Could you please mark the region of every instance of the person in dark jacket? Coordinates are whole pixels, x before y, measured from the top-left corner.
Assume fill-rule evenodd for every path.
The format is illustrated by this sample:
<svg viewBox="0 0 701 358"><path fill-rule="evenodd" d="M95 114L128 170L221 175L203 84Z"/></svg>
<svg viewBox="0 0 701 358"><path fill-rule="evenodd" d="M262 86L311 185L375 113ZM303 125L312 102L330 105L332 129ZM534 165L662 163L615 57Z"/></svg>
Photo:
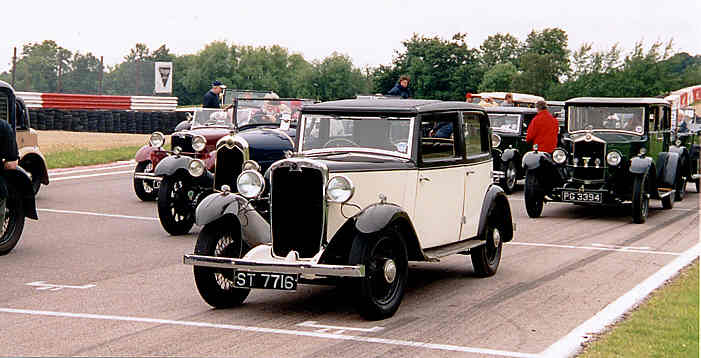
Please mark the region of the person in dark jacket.
<svg viewBox="0 0 701 358"><path fill-rule="evenodd" d="M203 108L214 108L218 109L222 107L220 106L219 95L222 91L223 84L220 81L216 80L212 84L212 88L204 95L203 104Z"/></svg>
<svg viewBox="0 0 701 358"><path fill-rule="evenodd" d="M538 150L544 152L551 153L557 148L557 139L559 128L558 122L550 113L547 109L546 101L540 100L536 102L536 108L538 109L538 113L529 124L527 131L526 142L538 146Z"/></svg>
<svg viewBox="0 0 701 358"><path fill-rule="evenodd" d="M410 78L406 75L402 75L399 80L397 84L388 92L388 95L395 96L399 96L404 99L412 97L412 93L408 87Z"/></svg>
<svg viewBox="0 0 701 358"><path fill-rule="evenodd" d="M0 161L2 164L2 170L13 170L17 169L19 156L15 133L14 131L7 121L0 120ZM0 178L0 223L4 223L5 215L6 199L9 193L8 194L7 186L1 175Z"/></svg>

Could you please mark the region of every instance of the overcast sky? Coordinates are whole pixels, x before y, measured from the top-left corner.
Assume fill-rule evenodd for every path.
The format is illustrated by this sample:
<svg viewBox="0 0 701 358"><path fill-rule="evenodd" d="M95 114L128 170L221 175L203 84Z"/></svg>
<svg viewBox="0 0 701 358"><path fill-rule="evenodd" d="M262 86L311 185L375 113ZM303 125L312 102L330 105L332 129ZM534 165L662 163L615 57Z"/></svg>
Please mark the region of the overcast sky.
<svg viewBox="0 0 701 358"><path fill-rule="evenodd" d="M596 50L605 50L618 42L626 54L637 41L643 41L646 49L656 40L674 40L674 50L701 55L701 0L661 1L620 1L610 0L562 1L518 1L356 0L343 2L335 0L309 1L130 1L14 1L3 17L0 33L0 72L10 70L13 46L20 52L23 44L51 39L71 51L104 56L105 65L118 64L137 42L145 43L152 51L164 44L176 55L195 53L214 40L242 45L265 46L279 44L293 53L301 53L307 60L322 59L335 51L349 55L357 67L390 64L396 51L403 49L401 43L415 33L426 36L439 36L446 39L459 32L466 33L469 46L478 48L487 36L499 33L510 33L523 41L530 31L553 27L564 29L569 37L569 49L576 50L582 43L591 42Z"/></svg>

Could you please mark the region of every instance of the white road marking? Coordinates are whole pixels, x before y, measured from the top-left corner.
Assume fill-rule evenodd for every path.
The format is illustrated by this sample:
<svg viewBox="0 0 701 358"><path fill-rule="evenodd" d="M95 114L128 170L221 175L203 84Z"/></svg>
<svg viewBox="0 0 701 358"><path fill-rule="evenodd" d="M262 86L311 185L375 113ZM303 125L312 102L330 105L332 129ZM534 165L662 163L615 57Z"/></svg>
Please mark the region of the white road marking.
<svg viewBox="0 0 701 358"><path fill-rule="evenodd" d="M6 308L0 308L0 312L4 313L43 316L99 320L132 322L152 324L196 327L222 329L228 330L309 337L336 340L419 348L431 350L448 351L521 358L536 358L540 356L535 354L489 349L443 344L381 338L314 332L285 329L279 329L249 326L210 323L206 322L184 321L124 316L77 313L20 309Z"/></svg>
<svg viewBox="0 0 701 358"><path fill-rule="evenodd" d="M136 164L126 164L122 165L119 165L104 167L82 169L63 171L53 172L49 172L49 178L51 179L55 177L70 174L89 172L102 171L128 167L134 167Z"/></svg>
<svg viewBox="0 0 701 358"><path fill-rule="evenodd" d="M335 334L341 334L346 331L350 331L367 332L367 333L374 332L378 332L384 329L384 327L376 326L369 328L359 328L338 326L324 325L318 324L318 321L307 321L297 324L297 326L305 327L318 328L315 332L325 333L333 330Z"/></svg>
<svg viewBox="0 0 701 358"><path fill-rule="evenodd" d="M533 246L546 247L560 248L577 249L592 250L605 251L612 251L632 253L654 254L667 255L678 256L683 255L679 253L659 251L647 250L634 249L630 248L626 249L615 248L599 247L583 246L563 245L536 243L512 242L507 242L508 245Z"/></svg>
<svg viewBox="0 0 701 358"><path fill-rule="evenodd" d="M79 211L65 210L52 209L38 208L37 211L44 212L67 214L85 215L92 216L97 216L117 218L129 219L142 220L153 221L157 221L160 219L152 217L130 216L126 215L110 214L90 212Z"/></svg>
<svg viewBox="0 0 701 358"><path fill-rule="evenodd" d="M612 245L604 244L594 243L590 246L602 247L619 249L626 250L649 250L652 248L648 247L638 247L628 246Z"/></svg>
<svg viewBox="0 0 701 358"><path fill-rule="evenodd" d="M49 284L44 281L37 281L33 282L24 284L26 285L33 286L37 286L37 290L45 290L56 291L60 290L64 288L79 289L85 289L94 287L97 285L91 284L83 285L79 286L67 285Z"/></svg>
<svg viewBox="0 0 701 358"><path fill-rule="evenodd" d="M121 171L105 173L92 174L80 175L64 177L61 177L50 179L51 182L61 181L66 180L75 179L79 179L93 177L112 175L124 174L127 173L131 174L134 172L130 170L128 171Z"/></svg>
<svg viewBox="0 0 701 358"><path fill-rule="evenodd" d="M701 247L701 243L698 243L686 251L670 263L666 265L654 274L609 305L565 336L553 344L540 354L544 357L569 357L575 355L581 348L583 343L592 337L594 334L602 332L607 326L613 323L617 320L624 314L636 306L653 291L677 274L680 270L698 258Z"/></svg>

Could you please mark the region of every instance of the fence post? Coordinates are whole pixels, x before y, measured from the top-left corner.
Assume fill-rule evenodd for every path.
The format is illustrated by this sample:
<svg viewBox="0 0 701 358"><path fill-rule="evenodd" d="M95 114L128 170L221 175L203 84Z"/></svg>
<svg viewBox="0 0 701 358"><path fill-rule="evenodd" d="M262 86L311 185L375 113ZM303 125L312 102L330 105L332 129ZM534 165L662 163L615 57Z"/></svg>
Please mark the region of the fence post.
<svg viewBox="0 0 701 358"><path fill-rule="evenodd" d="M98 95L100 95L102 94L103 84L103 71L104 73L103 64L103 56L101 56L100 59L100 66L98 76Z"/></svg>
<svg viewBox="0 0 701 358"><path fill-rule="evenodd" d="M16 63L17 49L18 48L14 47L14 53L12 59L12 72L11 85L14 89L15 86L16 70Z"/></svg>

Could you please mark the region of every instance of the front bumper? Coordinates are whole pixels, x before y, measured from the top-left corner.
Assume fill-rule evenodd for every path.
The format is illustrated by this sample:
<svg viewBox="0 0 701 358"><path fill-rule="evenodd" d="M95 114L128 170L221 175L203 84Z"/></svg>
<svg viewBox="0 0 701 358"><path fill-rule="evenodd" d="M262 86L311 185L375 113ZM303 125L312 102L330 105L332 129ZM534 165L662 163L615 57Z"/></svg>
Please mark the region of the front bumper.
<svg viewBox="0 0 701 358"><path fill-rule="evenodd" d="M276 261L248 259L241 259L222 257L196 255L184 255L183 263L189 265L231 269L238 271L253 272L276 273L299 274L303 276L315 275L333 277L365 277L365 269L364 265L351 266L347 265L330 265L296 261L292 262L282 261Z"/></svg>
<svg viewBox="0 0 701 358"><path fill-rule="evenodd" d="M140 172L135 172L134 174L134 178L137 179L148 180L159 181L163 180L163 178L155 175L154 173Z"/></svg>

